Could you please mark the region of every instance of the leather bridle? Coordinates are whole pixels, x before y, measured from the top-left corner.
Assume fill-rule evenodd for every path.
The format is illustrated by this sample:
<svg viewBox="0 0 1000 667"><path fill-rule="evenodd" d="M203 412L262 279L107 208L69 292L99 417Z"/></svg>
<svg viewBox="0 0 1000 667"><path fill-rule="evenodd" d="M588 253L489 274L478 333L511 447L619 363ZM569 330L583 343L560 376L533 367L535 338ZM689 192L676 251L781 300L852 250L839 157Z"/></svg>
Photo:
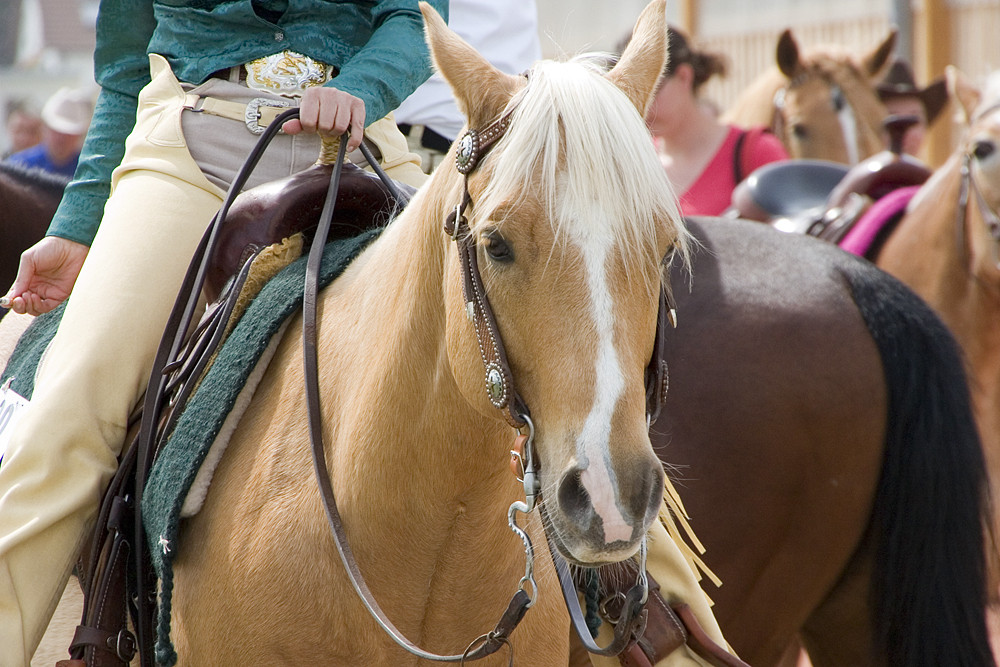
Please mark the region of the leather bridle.
<svg viewBox="0 0 1000 667"><path fill-rule="evenodd" d="M531 512L541 492L536 460L532 450L534 428L528 407L516 389L499 329L479 272L476 238L472 233L465 213L472 204L468 179L494 144L502 138L509 126L514 109L511 108L481 130L470 129L457 143L456 168L465 178L461 201L446 218L443 231L457 244L467 314L475 329L485 372L485 384L489 400L511 426L520 431L527 427L528 433L515 438L512 466L519 470L518 480L524 483L526 503L513 503L509 512L509 525L524 541L530 565L532 548L529 537L515 525L515 512ZM608 646L600 647L594 642L579 604L578 594L567 564L554 548L546 532L550 552L557 571L563 595L573 623L582 643L589 652L614 657L624 650L632 639L641 636L645 625L644 605L648 595L648 586L645 575L646 543L641 544L639 573L636 584L625 594L615 628L614 638ZM650 424L659 416L669 385L669 377L665 359L665 333L669 324L676 325L676 314L669 291L664 285L659 293L658 314L653 353L646 372L647 419Z"/></svg>
<svg viewBox="0 0 1000 667"><path fill-rule="evenodd" d="M967 233L967 226L968 210L970 203L970 194L974 197L983 219L984 224L993 242L993 252L994 266L1000 271L1000 216L988 203L982 193L974 177L971 162L974 156L971 150L963 153L960 169L960 186L958 204L956 212L956 233L959 252L964 253L966 248L965 237ZM970 126L978 119L1000 108L1000 103L989 107L976 115L974 119L970 120Z"/></svg>
<svg viewBox="0 0 1000 667"><path fill-rule="evenodd" d="M410 641L392 624L369 590L347 540L325 459L318 381L316 304L319 270L345 152L346 138L342 138L329 190L307 263L303 308L303 341L307 403L314 465L324 507L339 554L353 587L374 619L399 646L422 659L457 663L484 658L506 645L513 665L513 649L508 638L537 598L538 592L533 575L533 547L527 533L516 524L516 514L532 512L540 495L538 462L533 450L534 428L528 407L516 390L500 332L480 275L475 235L471 233L465 211L472 205L467 178L508 128L513 110L509 110L480 131L470 130L459 140L455 166L465 177L462 199L445 220L444 231L457 245L461 268L467 315L474 325L485 371L485 384L490 403L499 410L509 425L518 431L511 460L524 487L525 502L517 501L508 509L508 524L525 545L526 571L495 629L473 640L462 654L442 655L427 651ZM567 606L575 628L588 652L615 657L643 633L646 617L643 608L648 595L648 583L645 576L646 540L640 547L639 573L636 584L624 595L611 644L600 648L590 634L567 563L549 546ZM647 421L655 421L664 402L669 382L664 356L666 327L677 320L667 288L661 288L653 355L646 371ZM381 178L390 182L371 155L365 156Z"/></svg>

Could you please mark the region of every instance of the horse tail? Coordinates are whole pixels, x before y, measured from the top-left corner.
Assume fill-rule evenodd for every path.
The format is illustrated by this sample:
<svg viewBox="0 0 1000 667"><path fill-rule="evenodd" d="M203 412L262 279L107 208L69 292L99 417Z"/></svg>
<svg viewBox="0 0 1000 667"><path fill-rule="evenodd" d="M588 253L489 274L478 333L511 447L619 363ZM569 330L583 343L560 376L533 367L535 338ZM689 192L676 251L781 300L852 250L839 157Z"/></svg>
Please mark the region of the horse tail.
<svg viewBox="0 0 1000 667"><path fill-rule="evenodd" d="M883 365L888 395L887 428L883 467L876 492L870 534L874 558L872 597L874 643L889 664L926 667L994 665L986 627L986 538L990 523L989 488L981 444L974 421L962 354L950 332L930 308L899 281L858 261L842 269L857 305L878 348Z"/></svg>

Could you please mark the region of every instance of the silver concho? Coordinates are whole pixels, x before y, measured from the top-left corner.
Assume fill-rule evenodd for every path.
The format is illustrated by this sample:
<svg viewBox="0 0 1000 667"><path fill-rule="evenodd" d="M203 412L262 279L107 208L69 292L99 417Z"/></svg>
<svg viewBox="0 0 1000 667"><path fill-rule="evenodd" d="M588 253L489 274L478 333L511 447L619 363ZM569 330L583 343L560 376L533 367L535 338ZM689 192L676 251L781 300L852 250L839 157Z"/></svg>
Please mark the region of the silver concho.
<svg viewBox="0 0 1000 667"><path fill-rule="evenodd" d="M492 404L498 408L504 408L507 402L507 388L504 376L499 366L495 363L490 363L486 368L486 384L489 397Z"/></svg>
<svg viewBox="0 0 1000 667"><path fill-rule="evenodd" d="M467 174L475 168L479 155L479 143L478 134L473 130L468 130L459 141L456 156L456 166L458 171L463 174Z"/></svg>

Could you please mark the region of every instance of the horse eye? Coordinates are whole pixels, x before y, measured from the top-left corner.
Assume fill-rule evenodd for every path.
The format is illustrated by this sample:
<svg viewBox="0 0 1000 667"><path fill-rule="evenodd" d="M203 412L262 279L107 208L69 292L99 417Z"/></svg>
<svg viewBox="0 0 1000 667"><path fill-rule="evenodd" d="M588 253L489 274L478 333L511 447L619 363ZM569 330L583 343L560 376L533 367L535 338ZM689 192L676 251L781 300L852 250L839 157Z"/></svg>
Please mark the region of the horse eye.
<svg viewBox="0 0 1000 667"><path fill-rule="evenodd" d="M809 134L808 130L805 125L799 124L794 124L791 129L792 133L797 139L801 140L805 140Z"/></svg>
<svg viewBox="0 0 1000 667"><path fill-rule="evenodd" d="M974 143L972 151L973 156L978 160L982 160L993 154L995 150L995 146L992 141L979 140Z"/></svg>
<svg viewBox="0 0 1000 667"><path fill-rule="evenodd" d="M492 232L485 235L484 245L484 249L487 255L493 260L498 262L507 263L513 262L514 258L513 250L504 238L498 232Z"/></svg>

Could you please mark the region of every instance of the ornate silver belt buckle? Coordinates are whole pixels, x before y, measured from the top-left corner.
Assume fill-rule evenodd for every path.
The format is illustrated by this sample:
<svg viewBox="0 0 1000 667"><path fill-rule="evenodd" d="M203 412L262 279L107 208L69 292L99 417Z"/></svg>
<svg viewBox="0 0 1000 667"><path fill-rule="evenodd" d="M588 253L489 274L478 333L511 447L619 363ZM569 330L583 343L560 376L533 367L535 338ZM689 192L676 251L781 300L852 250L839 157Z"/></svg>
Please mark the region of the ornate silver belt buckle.
<svg viewBox="0 0 1000 667"><path fill-rule="evenodd" d="M290 97L300 97L307 87L322 85L331 79L333 72L333 67L302 54L288 50L253 60L245 64L247 75L246 83L250 88Z"/></svg>
<svg viewBox="0 0 1000 667"><path fill-rule="evenodd" d="M262 134L267 127L260 124L261 116L260 107L274 107L278 108L287 107L292 107L294 103L290 100L277 100L266 98L254 98L247 103L244 115L244 121L246 126L250 132L256 135Z"/></svg>

